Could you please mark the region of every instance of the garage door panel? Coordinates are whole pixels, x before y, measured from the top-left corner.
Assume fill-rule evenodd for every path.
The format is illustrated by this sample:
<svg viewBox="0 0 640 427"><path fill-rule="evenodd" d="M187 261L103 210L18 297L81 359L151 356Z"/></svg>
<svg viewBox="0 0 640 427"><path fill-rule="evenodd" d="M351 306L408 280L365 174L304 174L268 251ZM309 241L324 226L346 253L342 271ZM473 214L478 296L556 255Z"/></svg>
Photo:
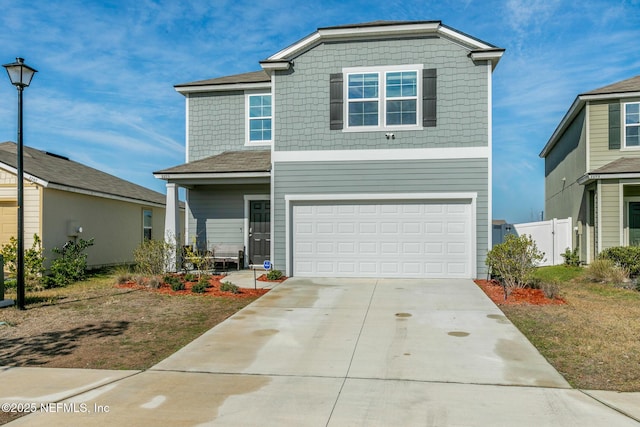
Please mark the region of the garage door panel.
<svg viewBox="0 0 640 427"><path fill-rule="evenodd" d="M391 202L335 203L327 202L323 204L293 205L293 274L306 276L397 277L472 277L471 267L472 215L470 203L414 202L403 203Z"/></svg>

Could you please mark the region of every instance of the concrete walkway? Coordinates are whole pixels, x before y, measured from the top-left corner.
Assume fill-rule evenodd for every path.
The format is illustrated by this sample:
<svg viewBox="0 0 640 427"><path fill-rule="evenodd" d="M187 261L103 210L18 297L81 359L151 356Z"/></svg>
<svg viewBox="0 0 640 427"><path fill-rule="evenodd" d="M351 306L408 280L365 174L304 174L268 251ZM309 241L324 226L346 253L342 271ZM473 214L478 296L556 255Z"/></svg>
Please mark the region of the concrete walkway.
<svg viewBox="0 0 640 427"><path fill-rule="evenodd" d="M0 402L63 402L56 410L23 417L11 425L50 426L103 425L330 426L604 426L637 426L640 418L640 394L574 391L471 280L446 280L304 279L290 279L151 369L143 372L126 372L36 369L41 374L29 381L24 380L33 369L13 368L0 373Z"/></svg>

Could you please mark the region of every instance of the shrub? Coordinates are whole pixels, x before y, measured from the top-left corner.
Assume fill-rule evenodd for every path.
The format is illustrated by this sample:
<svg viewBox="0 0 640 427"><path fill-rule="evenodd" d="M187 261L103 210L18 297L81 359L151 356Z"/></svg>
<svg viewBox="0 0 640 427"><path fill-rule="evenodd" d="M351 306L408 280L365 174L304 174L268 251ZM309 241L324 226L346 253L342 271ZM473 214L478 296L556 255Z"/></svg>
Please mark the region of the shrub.
<svg viewBox="0 0 640 427"><path fill-rule="evenodd" d="M580 266L580 261L578 252L578 248L574 248L572 252L568 247L563 254L560 255L564 258L564 264L568 266Z"/></svg>
<svg viewBox="0 0 640 427"><path fill-rule="evenodd" d="M206 292L207 287L208 283L204 281L201 280L196 283L192 285L191 290L194 293L202 293Z"/></svg>
<svg viewBox="0 0 640 427"><path fill-rule="evenodd" d="M540 283L540 288L543 292L546 298L553 299L559 297L560 293L560 287L557 281L546 281Z"/></svg>
<svg viewBox="0 0 640 427"><path fill-rule="evenodd" d="M188 282L192 282L195 281L196 277L194 274L190 273L186 273L184 276L184 280Z"/></svg>
<svg viewBox="0 0 640 427"><path fill-rule="evenodd" d="M150 277L146 284L146 286L152 289L159 289L161 285L161 282L157 276L153 276L151 277Z"/></svg>
<svg viewBox="0 0 640 427"><path fill-rule="evenodd" d="M630 246L628 247L613 247L605 249L600 253L599 258L612 260L615 264L628 270L629 275L633 277L640 275L640 247L636 246Z"/></svg>
<svg viewBox="0 0 640 427"><path fill-rule="evenodd" d="M239 287L232 283L228 281L226 281L221 283L220 290L224 292L230 292L235 294L239 293Z"/></svg>
<svg viewBox="0 0 640 427"><path fill-rule="evenodd" d="M523 287L529 282L538 263L544 259L544 253L538 251L537 246L530 236L524 235L517 237L514 235L508 234L504 242L495 246L488 252L485 264L490 267L490 271L500 279L504 287L506 299L513 289Z"/></svg>
<svg viewBox="0 0 640 427"><path fill-rule="evenodd" d="M137 271L142 274L149 275L160 275L166 271L169 261L174 254L175 250L175 246L163 240L145 240L135 249L133 253Z"/></svg>
<svg viewBox="0 0 640 427"><path fill-rule="evenodd" d="M606 283L621 284L628 280L629 272L625 268L618 265L612 260L607 258L600 258L593 261L586 270L586 278L595 282Z"/></svg>
<svg viewBox="0 0 640 427"><path fill-rule="evenodd" d="M51 250L61 256L53 261L50 268L50 274L47 278L47 287L58 287L67 285L85 278L87 265L87 254L83 251L94 244L94 239L87 240L79 239L76 241L69 241L60 249L56 247Z"/></svg>
<svg viewBox="0 0 640 427"><path fill-rule="evenodd" d="M283 275L283 273L279 270L271 270L266 273L267 280L276 280L280 279Z"/></svg>
<svg viewBox="0 0 640 427"><path fill-rule="evenodd" d="M45 259L43 255L44 250L41 245L41 240L37 234L34 234L32 247L24 251L24 269L25 285L28 287L36 287L40 284L44 271L44 263ZM17 271L17 238L11 237L8 244L2 245L0 251L3 256L6 270L15 278Z"/></svg>

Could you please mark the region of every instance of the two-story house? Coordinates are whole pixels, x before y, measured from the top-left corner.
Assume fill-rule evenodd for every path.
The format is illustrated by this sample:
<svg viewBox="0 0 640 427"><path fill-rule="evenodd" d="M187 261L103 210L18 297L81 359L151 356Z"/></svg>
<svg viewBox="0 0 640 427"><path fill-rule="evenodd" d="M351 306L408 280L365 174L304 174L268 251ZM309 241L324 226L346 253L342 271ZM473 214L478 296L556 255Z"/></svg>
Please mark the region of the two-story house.
<svg viewBox="0 0 640 427"><path fill-rule="evenodd" d="M405 22L378 22L322 28L260 62L260 71L177 85L175 89L187 98L186 163L154 174L167 182L168 206L177 206L177 187L187 188L187 221L185 241L206 249L218 243L243 243L247 251L247 263L261 263L266 258L289 276L366 277L451 277L472 278L485 274L484 260L491 243L492 71L505 51L435 21ZM170 219L166 234L180 234Z"/></svg>
<svg viewBox="0 0 640 427"><path fill-rule="evenodd" d="M575 225L574 244L579 250L581 261L590 262L603 249L618 246L640 245L640 75L582 94L578 95L540 154L545 161L545 218L572 218Z"/></svg>

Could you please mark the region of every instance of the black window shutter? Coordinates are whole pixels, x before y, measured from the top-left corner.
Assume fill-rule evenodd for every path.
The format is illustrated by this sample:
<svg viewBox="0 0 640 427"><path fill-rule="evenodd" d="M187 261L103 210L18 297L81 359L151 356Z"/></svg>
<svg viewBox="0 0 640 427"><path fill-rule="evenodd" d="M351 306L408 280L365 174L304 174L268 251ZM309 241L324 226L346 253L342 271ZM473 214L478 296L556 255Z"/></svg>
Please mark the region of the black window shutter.
<svg viewBox="0 0 640 427"><path fill-rule="evenodd" d="M342 73L330 74L330 130L338 130L343 129L343 77Z"/></svg>
<svg viewBox="0 0 640 427"><path fill-rule="evenodd" d="M620 106L619 102L609 104L609 149L612 150L621 148L621 131L620 110Z"/></svg>
<svg viewBox="0 0 640 427"><path fill-rule="evenodd" d="M437 76L436 69L423 69L423 127L435 127L437 115L436 114L437 92Z"/></svg>

